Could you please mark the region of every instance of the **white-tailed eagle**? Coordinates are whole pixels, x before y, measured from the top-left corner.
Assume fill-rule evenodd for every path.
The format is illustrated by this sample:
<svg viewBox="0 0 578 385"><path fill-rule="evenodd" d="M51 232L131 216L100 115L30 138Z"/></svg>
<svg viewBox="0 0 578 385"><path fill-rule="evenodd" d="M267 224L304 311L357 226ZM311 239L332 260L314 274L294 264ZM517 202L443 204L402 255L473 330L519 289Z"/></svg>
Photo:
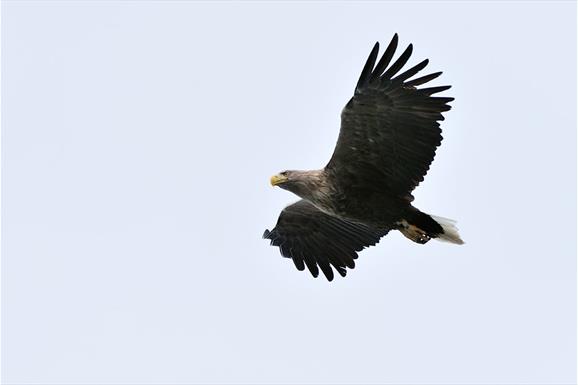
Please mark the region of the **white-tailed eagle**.
<svg viewBox="0 0 578 385"><path fill-rule="evenodd" d="M301 200L284 208L273 231L266 230L263 237L270 240L272 245L278 246L283 256L292 259L298 270L308 269L316 278L320 269L329 281L334 277L332 266L341 276L346 276L346 268L354 269L357 252L366 247L374 245L391 230L398 230L414 242L424 244L432 238L458 244L462 243L453 221L426 214L413 206L411 192L424 179L442 139L439 121L444 120L442 113L450 109L449 103L454 98L433 96L451 87L445 86L418 88L442 74L438 72L411 79L429 63L427 59L399 74L412 53L412 44L390 65L398 44L398 37L396 33L376 65L380 43L375 44L362 71L353 96L342 111L340 134L332 157L323 169L308 171L284 171L271 178L271 184L295 193Z"/></svg>

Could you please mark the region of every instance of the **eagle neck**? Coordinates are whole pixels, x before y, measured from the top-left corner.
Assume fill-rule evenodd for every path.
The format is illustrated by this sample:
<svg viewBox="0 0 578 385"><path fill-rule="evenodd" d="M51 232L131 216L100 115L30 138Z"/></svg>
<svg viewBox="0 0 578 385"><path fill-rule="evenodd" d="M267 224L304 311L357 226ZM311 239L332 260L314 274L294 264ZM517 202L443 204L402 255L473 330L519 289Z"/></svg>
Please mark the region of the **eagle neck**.
<svg viewBox="0 0 578 385"><path fill-rule="evenodd" d="M332 213L333 211L331 195L332 190L326 173L324 169L318 170L300 171L299 180L300 181L298 191L294 191L297 195L311 203L321 210L328 213Z"/></svg>

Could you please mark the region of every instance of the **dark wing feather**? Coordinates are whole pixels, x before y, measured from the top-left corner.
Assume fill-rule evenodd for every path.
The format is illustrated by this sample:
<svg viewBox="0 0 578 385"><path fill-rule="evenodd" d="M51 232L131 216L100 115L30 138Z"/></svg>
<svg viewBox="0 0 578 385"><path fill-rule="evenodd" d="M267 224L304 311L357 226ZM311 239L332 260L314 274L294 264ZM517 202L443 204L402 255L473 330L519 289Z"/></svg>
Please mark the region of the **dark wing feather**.
<svg viewBox="0 0 578 385"><path fill-rule="evenodd" d="M363 191L363 185L367 186L366 192L377 190L412 199L410 193L423 179L428 170L442 139L439 121L443 120L441 113L450 109L448 103L454 98L444 97L432 97L432 95L451 88L447 86L417 89L416 86L424 84L439 76L441 71L412 80L407 80L426 67L428 60L423 61L395 77L411 57L412 45L408 47L392 65L387 68L394 54L398 40L396 34L374 69L374 64L377 58L378 44L373 49L364 67L353 96L344 109L341 116L341 128L338 141L332 157L326 168L333 177L333 181L345 191L354 179L359 191Z"/></svg>
<svg viewBox="0 0 578 385"><path fill-rule="evenodd" d="M298 270L304 270L306 266L313 276L317 277L320 269L330 282L334 276L332 267L342 276L346 276L346 268L352 269L355 265L354 260L358 257L357 252L369 246L375 245L388 231L378 230L363 224L346 221L324 213L305 200L301 200L283 209L274 230L265 230L263 238L271 240L271 245L279 247L282 255L287 258L291 258Z"/></svg>

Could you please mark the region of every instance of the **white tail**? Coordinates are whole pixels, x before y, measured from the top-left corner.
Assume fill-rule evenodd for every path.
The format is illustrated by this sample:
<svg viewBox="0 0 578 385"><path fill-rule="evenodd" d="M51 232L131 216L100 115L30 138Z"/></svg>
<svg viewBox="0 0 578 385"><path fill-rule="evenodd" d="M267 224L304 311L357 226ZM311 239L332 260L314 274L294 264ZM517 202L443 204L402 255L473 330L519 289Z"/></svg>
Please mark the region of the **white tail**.
<svg viewBox="0 0 578 385"><path fill-rule="evenodd" d="M432 215L429 216L438 223L443 229L444 233L435 238L438 240L456 244L464 244L464 241L460 237L456 225L456 221L449 219Z"/></svg>

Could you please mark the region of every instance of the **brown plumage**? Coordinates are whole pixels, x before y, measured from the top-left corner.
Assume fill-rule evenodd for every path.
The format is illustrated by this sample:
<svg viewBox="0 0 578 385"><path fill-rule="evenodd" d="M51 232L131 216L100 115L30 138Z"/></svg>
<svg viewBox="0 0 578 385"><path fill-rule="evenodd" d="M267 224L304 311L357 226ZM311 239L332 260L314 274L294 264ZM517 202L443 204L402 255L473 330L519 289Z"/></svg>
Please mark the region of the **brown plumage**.
<svg viewBox="0 0 578 385"><path fill-rule="evenodd" d="M337 144L329 162L323 169L310 171L285 171L271 178L272 184L293 192L303 199L283 209L274 230L265 230L264 238L271 240L271 244L279 247L282 255L293 260L299 270L307 269L317 278L320 269L329 281L333 279L333 268L344 277L348 266L352 270L358 251L375 244L391 230L399 230L412 241L423 244L434 238L459 244L463 244L452 221L428 215L412 206L412 191L424 179L442 139L439 121L443 120L442 112L450 110L448 103L454 98L431 96L450 88L450 86L416 88L442 75L438 72L409 80L428 65L427 59L398 75L410 57L413 49L411 45L390 65L399 41L396 33L377 64L379 43L375 44L363 69L352 98L343 109L341 116L341 128Z"/></svg>

